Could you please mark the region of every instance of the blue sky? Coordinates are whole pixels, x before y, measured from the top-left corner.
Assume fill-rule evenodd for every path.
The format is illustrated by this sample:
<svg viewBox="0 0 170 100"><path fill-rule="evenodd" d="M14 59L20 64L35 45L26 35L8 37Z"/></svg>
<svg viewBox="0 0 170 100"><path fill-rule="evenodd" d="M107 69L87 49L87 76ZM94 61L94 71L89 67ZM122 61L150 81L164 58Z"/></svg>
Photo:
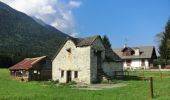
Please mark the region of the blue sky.
<svg viewBox="0 0 170 100"><path fill-rule="evenodd" d="M168 19L170 16L170 0L81 0L82 4L80 8L73 11L75 18L77 22L77 28L80 37L84 37L98 34L102 35L106 34L109 38L114 48L123 47L126 37L128 41L128 46L136 46L155 45L156 47L155 35L163 31L166 23Z"/></svg>
<svg viewBox="0 0 170 100"><path fill-rule="evenodd" d="M167 21L170 16L170 0L0 0L1 1L9 5L15 9L25 13L31 16L33 16L42 20L46 23L53 26L62 31L72 36L81 37L87 37L93 35L107 35L111 41L112 47L116 48L123 47L126 38L128 41L128 46L139 46L152 45L156 46L157 43L155 35L163 31Z"/></svg>

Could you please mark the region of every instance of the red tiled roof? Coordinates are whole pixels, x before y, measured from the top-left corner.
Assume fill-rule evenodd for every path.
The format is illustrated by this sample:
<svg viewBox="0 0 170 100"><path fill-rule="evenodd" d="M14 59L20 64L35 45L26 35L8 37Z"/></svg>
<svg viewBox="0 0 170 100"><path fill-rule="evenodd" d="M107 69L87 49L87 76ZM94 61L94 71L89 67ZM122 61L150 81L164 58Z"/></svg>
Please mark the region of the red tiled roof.
<svg viewBox="0 0 170 100"><path fill-rule="evenodd" d="M33 65L37 63L41 60L47 56L41 56L43 57L30 58L26 58L20 62L9 68L11 70L16 70L25 69L26 70L32 67L32 65Z"/></svg>

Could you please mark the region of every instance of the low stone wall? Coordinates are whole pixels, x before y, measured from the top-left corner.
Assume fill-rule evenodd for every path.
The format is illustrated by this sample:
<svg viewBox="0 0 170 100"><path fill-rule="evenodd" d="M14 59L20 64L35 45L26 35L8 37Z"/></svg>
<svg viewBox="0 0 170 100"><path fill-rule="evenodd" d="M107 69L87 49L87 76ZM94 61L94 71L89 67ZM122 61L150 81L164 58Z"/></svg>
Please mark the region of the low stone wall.
<svg viewBox="0 0 170 100"><path fill-rule="evenodd" d="M117 71L123 71L123 64L120 62L105 62L102 67L104 72L109 76L114 76L115 75L114 72Z"/></svg>

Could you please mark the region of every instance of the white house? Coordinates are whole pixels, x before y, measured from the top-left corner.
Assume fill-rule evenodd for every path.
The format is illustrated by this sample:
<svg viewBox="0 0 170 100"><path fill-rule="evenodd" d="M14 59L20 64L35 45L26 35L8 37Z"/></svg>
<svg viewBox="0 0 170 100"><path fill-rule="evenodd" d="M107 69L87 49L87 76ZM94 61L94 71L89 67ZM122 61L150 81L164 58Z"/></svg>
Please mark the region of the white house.
<svg viewBox="0 0 170 100"><path fill-rule="evenodd" d="M147 69L152 65L153 59L156 59L157 58L155 48L152 46L135 47L127 47L125 46L124 48L120 48L114 49L113 50L123 61L123 65L124 69Z"/></svg>
<svg viewBox="0 0 170 100"><path fill-rule="evenodd" d="M114 71L121 71L123 70L123 66L121 62L119 57L114 54L112 50L106 50L105 47L104 47L100 36L92 36L94 37L82 38L67 38L63 44L62 44L60 49L57 52L52 62L52 78L53 80L57 80L61 83L67 83L71 81L74 81L80 83L84 83L88 84L95 83L101 81L103 76L112 76L114 75ZM105 55L107 54L105 53L111 53L109 54Z"/></svg>

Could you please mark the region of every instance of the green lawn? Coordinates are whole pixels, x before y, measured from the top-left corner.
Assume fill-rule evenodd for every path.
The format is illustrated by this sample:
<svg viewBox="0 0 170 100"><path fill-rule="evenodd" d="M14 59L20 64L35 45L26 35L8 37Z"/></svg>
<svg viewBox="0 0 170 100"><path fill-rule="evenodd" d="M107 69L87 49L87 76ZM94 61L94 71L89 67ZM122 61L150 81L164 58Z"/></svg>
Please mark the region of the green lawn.
<svg viewBox="0 0 170 100"><path fill-rule="evenodd" d="M0 69L0 100L150 100L149 80L118 80L119 81L117 82L127 83L128 85L124 87L120 87L116 88L101 90L95 91L97 90L83 90L73 89L67 86L57 86L48 82L24 82L14 81L9 79L9 73L7 69ZM154 99L157 100L169 100L170 98L170 78L163 78L162 80L158 77L154 79L154 95L155 95ZM145 76L151 76L149 75L156 76L160 76L159 72L145 72ZM144 75L140 72L131 72L130 75ZM170 76L170 72L163 72L164 77L165 76ZM116 80L114 80L114 81L118 81Z"/></svg>

